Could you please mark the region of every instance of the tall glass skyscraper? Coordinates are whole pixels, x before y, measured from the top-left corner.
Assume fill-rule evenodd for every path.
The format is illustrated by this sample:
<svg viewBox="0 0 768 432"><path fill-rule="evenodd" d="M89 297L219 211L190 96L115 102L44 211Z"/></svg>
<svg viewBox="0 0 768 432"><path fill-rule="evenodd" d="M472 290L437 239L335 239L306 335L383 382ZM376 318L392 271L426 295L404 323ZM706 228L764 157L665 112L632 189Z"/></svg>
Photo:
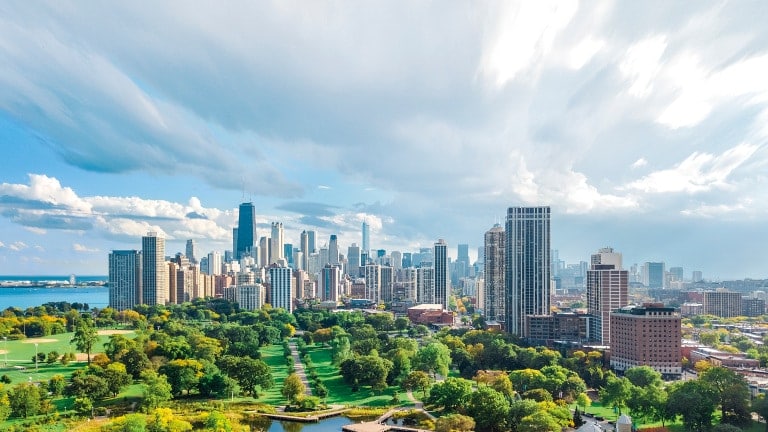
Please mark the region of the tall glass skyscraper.
<svg viewBox="0 0 768 432"><path fill-rule="evenodd" d="M363 222L362 223L362 252L367 253L370 251L369 238L369 226L365 221Z"/></svg>
<svg viewBox="0 0 768 432"><path fill-rule="evenodd" d="M526 331L526 315L550 315L550 280L551 276L550 237L550 207L509 207L506 222L506 268L505 283L506 287L505 324L508 332L524 338Z"/></svg>
<svg viewBox="0 0 768 432"><path fill-rule="evenodd" d="M444 309L448 309L448 291L449 285L447 253L447 245L443 239L439 239L434 245L434 281L435 303L442 305Z"/></svg>
<svg viewBox="0 0 768 432"><path fill-rule="evenodd" d="M239 209L237 236L235 255L235 259L238 260L244 255L250 254L254 248L256 236L255 221L255 208L252 202L240 204Z"/></svg>

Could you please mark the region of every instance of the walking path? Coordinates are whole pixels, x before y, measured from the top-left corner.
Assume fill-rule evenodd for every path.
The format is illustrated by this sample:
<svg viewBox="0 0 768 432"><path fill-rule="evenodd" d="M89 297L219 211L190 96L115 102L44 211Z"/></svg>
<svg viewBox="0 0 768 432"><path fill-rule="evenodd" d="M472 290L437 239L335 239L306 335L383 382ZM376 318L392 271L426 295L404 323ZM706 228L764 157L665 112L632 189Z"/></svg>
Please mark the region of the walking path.
<svg viewBox="0 0 768 432"><path fill-rule="evenodd" d="M292 340L290 340L289 345L294 363L295 372L300 378L305 386L305 395L312 396L312 389L310 385L306 376L305 369L300 357L296 343Z"/></svg>

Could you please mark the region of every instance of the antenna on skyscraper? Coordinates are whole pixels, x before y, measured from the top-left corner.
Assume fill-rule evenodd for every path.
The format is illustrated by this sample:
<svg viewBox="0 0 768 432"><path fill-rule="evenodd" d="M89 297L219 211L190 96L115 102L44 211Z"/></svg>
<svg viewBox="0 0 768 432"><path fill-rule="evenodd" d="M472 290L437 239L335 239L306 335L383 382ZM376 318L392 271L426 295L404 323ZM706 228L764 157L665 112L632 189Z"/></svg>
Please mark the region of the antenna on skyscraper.
<svg viewBox="0 0 768 432"><path fill-rule="evenodd" d="M245 177L243 176L241 176L242 197L242 202L246 202L246 194L245 181Z"/></svg>

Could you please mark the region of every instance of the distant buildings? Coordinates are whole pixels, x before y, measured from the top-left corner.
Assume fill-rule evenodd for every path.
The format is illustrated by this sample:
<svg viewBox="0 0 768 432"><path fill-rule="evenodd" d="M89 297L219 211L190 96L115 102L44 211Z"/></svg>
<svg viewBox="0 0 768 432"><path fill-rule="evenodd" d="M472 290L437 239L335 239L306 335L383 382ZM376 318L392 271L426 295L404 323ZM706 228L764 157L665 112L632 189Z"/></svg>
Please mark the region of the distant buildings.
<svg viewBox="0 0 768 432"><path fill-rule="evenodd" d="M505 250L506 269L505 276L506 291L505 314L505 326L508 332L523 337L526 331L526 315L550 315L550 286L551 272L550 253L550 207L510 207L507 212Z"/></svg>
<svg viewBox="0 0 768 432"><path fill-rule="evenodd" d="M703 303L704 307L704 313L707 314L725 318L740 316L742 315L742 295L736 292L724 291L721 290L717 291L704 292L704 299Z"/></svg>

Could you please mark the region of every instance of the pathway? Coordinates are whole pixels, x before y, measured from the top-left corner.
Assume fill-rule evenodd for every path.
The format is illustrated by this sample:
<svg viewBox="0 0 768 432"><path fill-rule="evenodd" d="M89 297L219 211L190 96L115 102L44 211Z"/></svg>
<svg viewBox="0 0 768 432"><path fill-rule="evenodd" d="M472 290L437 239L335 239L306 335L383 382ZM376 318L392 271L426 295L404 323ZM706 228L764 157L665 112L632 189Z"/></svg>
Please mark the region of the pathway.
<svg viewBox="0 0 768 432"><path fill-rule="evenodd" d="M291 340L289 342L289 348L290 348L294 363L294 368L295 372L300 378L305 386L305 395L312 396L312 389L307 379L303 363L301 360L295 341Z"/></svg>

